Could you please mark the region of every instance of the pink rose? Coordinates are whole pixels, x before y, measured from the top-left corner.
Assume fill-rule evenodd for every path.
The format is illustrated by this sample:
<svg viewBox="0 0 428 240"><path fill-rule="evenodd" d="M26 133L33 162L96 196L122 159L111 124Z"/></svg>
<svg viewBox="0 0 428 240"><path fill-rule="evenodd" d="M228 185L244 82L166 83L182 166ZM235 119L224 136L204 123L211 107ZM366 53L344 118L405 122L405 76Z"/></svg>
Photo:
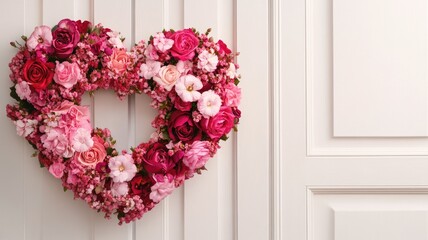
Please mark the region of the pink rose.
<svg viewBox="0 0 428 240"><path fill-rule="evenodd" d="M87 151L83 152L79 152L75 154L75 160L77 160L80 164L93 168L100 162L101 162L106 158L107 154L106 150L104 146L104 142L100 137L96 136L92 137L94 143L92 147Z"/></svg>
<svg viewBox="0 0 428 240"><path fill-rule="evenodd" d="M49 172L56 178L61 178L64 174L65 165L64 164L59 162L54 162L49 168Z"/></svg>
<svg viewBox="0 0 428 240"><path fill-rule="evenodd" d="M80 39L80 34L78 30L75 22L69 19L64 19L59 22L57 27L53 33L53 37L52 44L56 54L60 59L64 59L72 54Z"/></svg>
<svg viewBox="0 0 428 240"><path fill-rule="evenodd" d="M175 99L174 103L174 107L179 110L182 111L190 111L190 110L192 106L192 102L184 102L181 98L177 96Z"/></svg>
<svg viewBox="0 0 428 240"><path fill-rule="evenodd" d="M175 165L178 160L183 156L181 151L169 157L168 150L165 145L157 142L152 144L143 157L143 165L146 170L150 173L166 173L170 171Z"/></svg>
<svg viewBox="0 0 428 240"><path fill-rule="evenodd" d="M128 60L129 62L129 57L126 52L127 51L122 49L120 50L116 48L115 48L111 57L110 65L112 69L119 73L123 73L127 68Z"/></svg>
<svg viewBox="0 0 428 240"><path fill-rule="evenodd" d="M168 129L169 137L174 141L181 141L189 143L196 140L200 140L202 135L201 131L199 127L193 120L193 118L189 112L174 111L171 115L169 120Z"/></svg>
<svg viewBox="0 0 428 240"><path fill-rule="evenodd" d="M54 77L53 78L56 83L61 85L68 89L74 86L81 77L81 74L79 66L75 63L70 63L66 61L60 64L57 60Z"/></svg>
<svg viewBox="0 0 428 240"><path fill-rule="evenodd" d="M231 130L234 125L234 122L235 116L233 113L231 108L223 106L222 108L221 106L219 113L212 117L208 118L203 118L200 123L202 128L208 135L213 140L221 138L223 135L227 134Z"/></svg>
<svg viewBox="0 0 428 240"><path fill-rule="evenodd" d="M196 169L202 168L204 166L211 156L210 151L207 146L207 141L195 141L185 153L183 159L183 164L193 171Z"/></svg>
<svg viewBox="0 0 428 240"><path fill-rule="evenodd" d="M224 89L223 100L226 106L235 107L236 107L240 104L241 96L241 89L238 87L233 83L228 83L230 84L225 85Z"/></svg>
<svg viewBox="0 0 428 240"><path fill-rule="evenodd" d="M167 37L175 41L171 49L171 52L172 56L180 60L188 60L193 58L195 54L195 50L199 44L199 40L191 29L185 29L173 33L168 35Z"/></svg>
<svg viewBox="0 0 428 240"><path fill-rule="evenodd" d="M177 80L180 76L180 73L174 65L169 65L161 68L160 69L157 75L153 77L154 82L155 81L166 90L170 91L175 84Z"/></svg>

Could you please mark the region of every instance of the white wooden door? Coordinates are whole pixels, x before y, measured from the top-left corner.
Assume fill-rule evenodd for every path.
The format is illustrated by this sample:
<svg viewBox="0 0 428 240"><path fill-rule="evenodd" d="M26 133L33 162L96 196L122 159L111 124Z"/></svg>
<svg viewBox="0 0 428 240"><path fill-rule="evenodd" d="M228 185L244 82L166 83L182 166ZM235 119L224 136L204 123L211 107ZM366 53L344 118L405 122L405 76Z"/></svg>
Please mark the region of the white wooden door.
<svg viewBox="0 0 428 240"><path fill-rule="evenodd" d="M428 2L424 0L286 0L273 1L276 7L272 10L273 29L273 85L280 89L273 89L273 123L276 130L273 134L273 170L274 178L273 203L278 211L272 215L274 226L273 234L277 239L348 240L364 239L385 240L428 239L427 229L428 217L428 139L427 127L428 73L427 36Z"/></svg>

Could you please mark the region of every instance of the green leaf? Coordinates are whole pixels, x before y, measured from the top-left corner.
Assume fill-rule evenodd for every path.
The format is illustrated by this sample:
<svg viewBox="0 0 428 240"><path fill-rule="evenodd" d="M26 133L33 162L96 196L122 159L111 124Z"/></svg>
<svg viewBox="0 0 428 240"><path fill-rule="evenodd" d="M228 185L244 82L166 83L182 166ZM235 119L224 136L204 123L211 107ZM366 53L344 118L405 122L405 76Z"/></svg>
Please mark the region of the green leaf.
<svg viewBox="0 0 428 240"><path fill-rule="evenodd" d="M125 213L121 212L118 212L117 216L119 220L124 217L125 217Z"/></svg>
<svg viewBox="0 0 428 240"><path fill-rule="evenodd" d="M235 85L238 85L240 82L241 81L237 78L236 77L234 81Z"/></svg>
<svg viewBox="0 0 428 240"><path fill-rule="evenodd" d="M224 141L225 141L229 138L228 137L225 133L225 135L223 135L220 139Z"/></svg>
<svg viewBox="0 0 428 240"><path fill-rule="evenodd" d="M65 187L63 187L63 191L66 192L68 189Z"/></svg>

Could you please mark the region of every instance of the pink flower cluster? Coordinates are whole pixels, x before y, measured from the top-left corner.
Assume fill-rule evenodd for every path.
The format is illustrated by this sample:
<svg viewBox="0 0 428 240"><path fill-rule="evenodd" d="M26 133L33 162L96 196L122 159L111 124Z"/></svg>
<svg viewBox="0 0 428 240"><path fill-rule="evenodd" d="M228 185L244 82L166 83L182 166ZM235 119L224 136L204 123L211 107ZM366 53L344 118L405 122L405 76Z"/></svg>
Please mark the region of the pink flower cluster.
<svg viewBox="0 0 428 240"><path fill-rule="evenodd" d="M53 176L61 180L65 189L72 190L75 197L85 200L91 208L104 212L106 219L116 213L120 223L127 223L140 218L185 181L205 168L205 163L218 151L220 139L227 140L227 135L238 124L241 113L238 108L242 92L237 86L240 77L236 70L238 66L234 61L235 54L221 41L215 42L205 34L200 33L193 29L163 31L152 36L147 44L142 40L129 51L125 49L121 35L99 24L94 26L89 22L63 19L54 27L38 26L23 45L11 44L19 49L9 65L11 72L10 77L12 82L11 95L18 103L6 107L7 115L15 125L18 135L23 136L38 152L38 158L41 166L46 167ZM98 89L113 89L120 98L136 93L147 93L152 99L152 106L158 110L158 114L151 124L155 129L150 140L131 149L132 153L123 151L120 155L114 147L115 142L108 129L91 128L89 107L80 105L82 95L87 91L93 92Z"/></svg>

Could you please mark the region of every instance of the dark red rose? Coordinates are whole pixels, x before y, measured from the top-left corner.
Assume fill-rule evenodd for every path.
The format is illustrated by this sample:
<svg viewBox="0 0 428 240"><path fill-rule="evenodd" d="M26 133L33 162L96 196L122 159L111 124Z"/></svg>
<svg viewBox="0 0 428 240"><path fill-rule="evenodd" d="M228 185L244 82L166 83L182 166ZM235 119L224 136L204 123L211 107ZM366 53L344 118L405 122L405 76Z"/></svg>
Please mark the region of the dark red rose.
<svg viewBox="0 0 428 240"><path fill-rule="evenodd" d="M218 112L215 116L208 118L203 118L201 121L201 127L207 134L210 138L215 140L220 138L224 135L230 132L230 131L234 125L235 116L233 113L231 108L223 106L222 108L221 106L219 113Z"/></svg>
<svg viewBox="0 0 428 240"><path fill-rule="evenodd" d="M195 54L195 50L199 44L199 41L194 32L190 29L184 29L179 31L178 31L171 34L166 34L166 37L171 39L174 40L173 47L172 45L171 52L172 56L178 59L183 61L188 60L193 58Z"/></svg>
<svg viewBox="0 0 428 240"><path fill-rule="evenodd" d="M174 107L177 109L181 111L190 111L192 106L192 103L191 102L187 102L181 101L183 100L179 97L177 97L175 98Z"/></svg>
<svg viewBox="0 0 428 240"><path fill-rule="evenodd" d="M171 115L169 120L168 129L169 137L174 141L181 141L186 143L190 143L196 140L200 140L202 135L201 131L199 127L193 120L192 116L190 112L174 111Z"/></svg>
<svg viewBox="0 0 428 240"><path fill-rule="evenodd" d="M40 91L47 88L47 87L52 81L54 75L54 71L53 70L56 66L52 63L47 63L43 62L38 59L30 59L24 64L23 69L23 79L37 91Z"/></svg>
<svg viewBox="0 0 428 240"><path fill-rule="evenodd" d="M79 21L76 21L77 29L81 34L88 32L92 27L92 26L91 22L87 21L83 21L83 23L81 20L77 20Z"/></svg>
<svg viewBox="0 0 428 240"><path fill-rule="evenodd" d="M227 46L222 40L220 40L216 43L218 44L220 48L219 53L222 54L222 53L229 54L231 53L231 51Z"/></svg>
<svg viewBox="0 0 428 240"><path fill-rule="evenodd" d="M43 154L41 153L38 154L38 159L41 166L48 167L52 164L52 161Z"/></svg>
<svg viewBox="0 0 428 240"><path fill-rule="evenodd" d="M150 173L165 173L169 171L173 168L174 168L176 162L173 160L177 160L168 155L168 150L165 145L157 142L152 145L149 148L146 153L143 157L142 162L145 169Z"/></svg>
<svg viewBox="0 0 428 240"><path fill-rule="evenodd" d="M138 174L130 181L131 189L132 193L136 195L140 195L144 193L145 192L149 194L151 185L153 185L152 181L149 177L141 175L142 174Z"/></svg>
<svg viewBox="0 0 428 240"><path fill-rule="evenodd" d="M62 59L66 58L72 54L76 46L80 39L80 34L78 30L76 22L69 19L62 19L58 24L57 28L53 32L53 36L52 45L55 51L57 57Z"/></svg>

